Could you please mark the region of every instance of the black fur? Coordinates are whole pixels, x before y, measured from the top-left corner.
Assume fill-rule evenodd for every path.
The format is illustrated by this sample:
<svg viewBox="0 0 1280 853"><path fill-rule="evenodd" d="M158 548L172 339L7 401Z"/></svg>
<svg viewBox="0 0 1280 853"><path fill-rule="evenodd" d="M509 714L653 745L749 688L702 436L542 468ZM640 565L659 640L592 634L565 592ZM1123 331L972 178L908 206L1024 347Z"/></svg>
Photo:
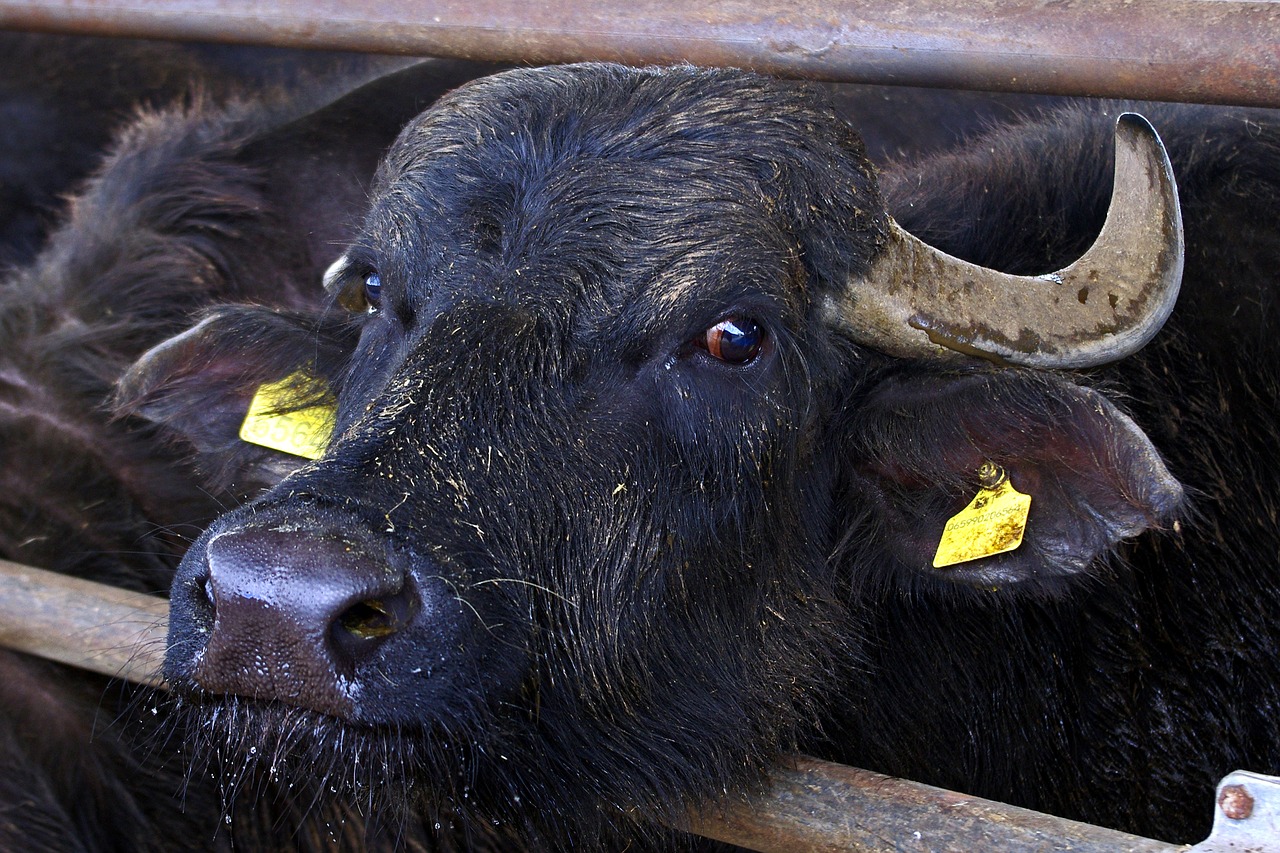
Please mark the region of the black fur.
<svg viewBox="0 0 1280 853"><path fill-rule="evenodd" d="M139 109L155 110L194 96L223 101L238 94L290 91L293 98L301 97L304 89L320 99L326 89L346 91L358 80L390 72L405 61L354 54L40 34L0 31L0 267L28 265L50 230L64 214L66 198L97 167L116 132L135 118Z"/></svg>

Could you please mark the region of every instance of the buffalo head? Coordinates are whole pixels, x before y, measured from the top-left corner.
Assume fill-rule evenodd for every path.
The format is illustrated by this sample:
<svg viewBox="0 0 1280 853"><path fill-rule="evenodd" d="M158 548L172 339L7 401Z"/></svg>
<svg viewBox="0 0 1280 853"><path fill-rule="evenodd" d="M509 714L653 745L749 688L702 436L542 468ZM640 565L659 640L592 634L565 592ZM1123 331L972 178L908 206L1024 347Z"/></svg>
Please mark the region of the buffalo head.
<svg viewBox="0 0 1280 853"><path fill-rule="evenodd" d="M336 423L330 447L252 503L221 516L188 552L174 584L167 679L189 702L218 748L272 773L319 776L357 798L390 797L463 820L468 832L583 840L679 821L684 812L758 776L780 754L813 738L829 684L855 677L861 638L846 601L868 582L928 590L1054 589L1175 508L1182 492L1137 426L1101 395L1038 367L1089 365L1130 352L1152 335L1173 303L1181 260L1176 200L1155 134L1136 117L1119 124L1117 202L1097 246L1067 270L1034 278L1011 277L932 252L892 223L858 137L807 90L738 72L586 66L513 71L465 86L408 125L383 161L362 232L324 277L337 305L308 318L229 306L143 358L121 388L125 406L187 435L208 454L227 446L256 386L304 370L322 374L336 394ZM983 462L997 463L1033 502L1022 547L945 571L929 563L944 521L972 497Z"/></svg>

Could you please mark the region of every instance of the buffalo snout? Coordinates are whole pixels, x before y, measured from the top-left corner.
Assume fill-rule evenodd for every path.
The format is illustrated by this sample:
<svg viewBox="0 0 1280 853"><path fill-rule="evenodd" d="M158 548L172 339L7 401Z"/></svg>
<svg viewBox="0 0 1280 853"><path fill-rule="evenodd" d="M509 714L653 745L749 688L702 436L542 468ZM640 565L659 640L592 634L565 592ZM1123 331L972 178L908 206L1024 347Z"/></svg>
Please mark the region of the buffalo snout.
<svg viewBox="0 0 1280 853"><path fill-rule="evenodd" d="M171 646L179 650L179 682L212 693L229 693L274 700L347 719L367 719L383 684L430 679L430 670L460 653L459 622L449 613L447 591L429 562L406 554L363 527L358 519L288 520L268 512L266 519L257 515L215 531L183 561L175 605L186 617L177 621Z"/></svg>

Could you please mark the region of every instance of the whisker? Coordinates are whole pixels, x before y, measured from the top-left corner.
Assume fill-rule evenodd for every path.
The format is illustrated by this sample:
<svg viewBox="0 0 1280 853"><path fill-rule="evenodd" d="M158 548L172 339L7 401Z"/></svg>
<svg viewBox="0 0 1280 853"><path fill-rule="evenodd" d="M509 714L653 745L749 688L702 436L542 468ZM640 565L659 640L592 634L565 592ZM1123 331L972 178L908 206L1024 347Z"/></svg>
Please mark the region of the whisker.
<svg viewBox="0 0 1280 853"><path fill-rule="evenodd" d="M476 608L462 596L455 581L442 575L432 575L427 578L432 579L439 580L452 590L455 600L464 605L471 610L480 624L487 631L492 634L494 626L489 626Z"/></svg>
<svg viewBox="0 0 1280 853"><path fill-rule="evenodd" d="M539 590L557 599L574 608L578 606L577 602L573 601L561 594L545 586L525 579L515 578L490 578L478 581L469 584L474 587L489 584L507 583L525 585Z"/></svg>

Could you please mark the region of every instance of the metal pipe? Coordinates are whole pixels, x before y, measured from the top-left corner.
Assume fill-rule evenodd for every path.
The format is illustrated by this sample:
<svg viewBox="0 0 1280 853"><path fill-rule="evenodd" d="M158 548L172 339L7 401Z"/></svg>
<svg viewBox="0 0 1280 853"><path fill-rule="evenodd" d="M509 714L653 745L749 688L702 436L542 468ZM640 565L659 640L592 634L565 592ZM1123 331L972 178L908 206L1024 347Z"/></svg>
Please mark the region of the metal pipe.
<svg viewBox="0 0 1280 853"><path fill-rule="evenodd" d="M768 789L752 798L728 805L722 813L708 812L691 821L692 830L698 834L764 853L835 853L841 851L924 853L987 851L1015 851L1031 853L1169 853L1187 848L1144 838L804 756L794 756L787 765L774 769Z"/></svg>
<svg viewBox="0 0 1280 853"><path fill-rule="evenodd" d="M710 0L701 4L679 0L562 0L556 3L519 0L75 0L0 0L0 28L249 43L537 63L609 59L637 64L683 62L744 67L782 76L921 86L1280 107L1280 4L1263 0L875 0Z"/></svg>
<svg viewBox="0 0 1280 853"><path fill-rule="evenodd" d="M956 851L991 850L1048 851L1063 853L1170 853L1183 848L798 755L774 773L767 791L694 817L688 825L692 832L765 853L797 853L801 851ZM160 671L167 629L167 602L154 597L0 560L0 645L134 682L164 686Z"/></svg>
<svg viewBox="0 0 1280 853"><path fill-rule="evenodd" d="M160 671L166 641L168 604L166 600L14 563L0 559L0 645L106 675L158 686L164 683Z"/></svg>

